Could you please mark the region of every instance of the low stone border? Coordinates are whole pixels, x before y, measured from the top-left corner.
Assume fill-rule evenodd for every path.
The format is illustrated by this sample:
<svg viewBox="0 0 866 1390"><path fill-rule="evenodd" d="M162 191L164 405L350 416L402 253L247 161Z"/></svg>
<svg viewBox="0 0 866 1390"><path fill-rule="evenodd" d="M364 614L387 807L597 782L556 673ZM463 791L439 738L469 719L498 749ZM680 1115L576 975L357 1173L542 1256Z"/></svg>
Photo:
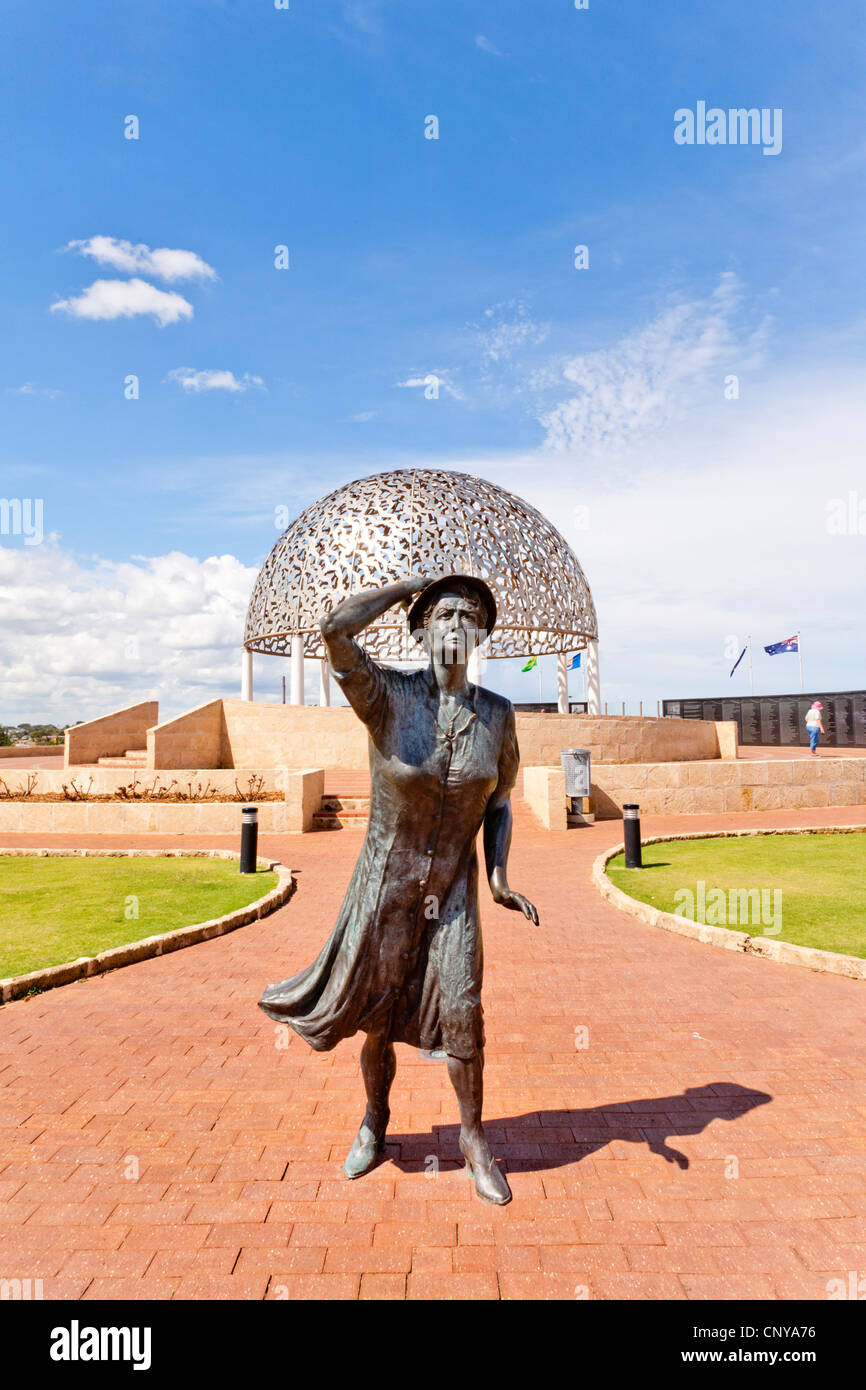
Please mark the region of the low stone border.
<svg viewBox="0 0 866 1390"><path fill-rule="evenodd" d="M276 861L259 857L256 865L278 873L277 886L263 897L226 915L106 950L92 957L82 957L72 961L30 972L20 976L0 979L0 1004L5 1004L34 990L43 991L153 957L163 955L225 934L266 916L287 901L296 887L290 869ZM0 855L12 857L128 857L169 858L174 857L239 859L239 853L230 850L158 849L94 849L0 848Z"/></svg>
<svg viewBox="0 0 866 1390"><path fill-rule="evenodd" d="M64 757L64 745L29 745L23 746L19 744L0 747L0 761L7 759L24 759L49 756Z"/></svg>
<svg viewBox="0 0 866 1390"><path fill-rule="evenodd" d="M704 943L818 971L859 979L866 979L866 959L794 944L763 936L752 936L747 933L693 921L687 918L660 910L629 896L611 882L606 872L607 862L625 850L621 843L599 854L592 866L593 882L603 898L619 909L649 924ZM723 838L777 834L834 834L855 831L866 834L864 825L841 825L829 827L783 827L684 832L643 838L642 845L666 843L680 840Z"/></svg>

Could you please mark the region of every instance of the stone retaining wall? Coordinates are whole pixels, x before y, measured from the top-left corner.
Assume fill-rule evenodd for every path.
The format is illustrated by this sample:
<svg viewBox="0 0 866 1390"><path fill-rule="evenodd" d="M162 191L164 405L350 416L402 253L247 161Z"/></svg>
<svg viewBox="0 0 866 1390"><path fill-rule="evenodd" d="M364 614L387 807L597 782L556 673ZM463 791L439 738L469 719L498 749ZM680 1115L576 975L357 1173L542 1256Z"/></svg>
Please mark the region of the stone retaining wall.
<svg viewBox="0 0 866 1390"><path fill-rule="evenodd" d="M4 746L0 747L0 760L16 758L45 757L56 756L62 758L65 750L63 745L40 745L36 744L28 745L19 745Z"/></svg>
<svg viewBox="0 0 866 1390"><path fill-rule="evenodd" d="M240 834L242 803L136 803L106 802L100 803L0 802L0 832L26 833L105 834L129 833L194 834ZM286 833L292 828L286 803L282 801L259 803L259 827L263 833Z"/></svg>
<svg viewBox="0 0 866 1390"><path fill-rule="evenodd" d="M624 802L636 801L645 815L759 811L866 804L866 759L807 755L791 760L755 760L593 765L591 807L598 819L620 819ZM72 802L12 801L0 799L0 830L24 833L163 833L182 834L233 833L240 828L241 802ZM262 772L266 790L282 791L284 800L259 802L259 825L267 833L292 833L310 830L324 791L324 771L320 768L282 769ZM523 795L540 822L550 829L564 829L567 821L562 767L523 764ZM178 779L216 783L224 794L233 791L236 778L243 788L250 773L200 769L182 773ZM109 790L129 773L94 769L94 790ZM59 786L70 774L52 770L37 770L37 791ZM16 768L2 777L6 786L27 781L27 772ZM140 773L141 781L165 779L171 774ZM78 783L89 782L90 769L77 773Z"/></svg>
<svg viewBox="0 0 866 1390"><path fill-rule="evenodd" d="M820 756L807 755L789 760L753 760L685 763L656 763L626 766L592 766L592 801L596 816L603 819L620 818L623 802L636 801L644 814L690 814L761 811L866 804L866 759Z"/></svg>
<svg viewBox="0 0 866 1390"><path fill-rule="evenodd" d="M147 764L150 769L216 769L236 765L225 757L225 730L222 700L214 700L147 730ZM274 766L267 762L262 766Z"/></svg>
<svg viewBox="0 0 866 1390"><path fill-rule="evenodd" d="M211 788L221 797L230 797L238 792L247 797L252 779L260 792L285 794L287 769L256 771L211 768L149 770L88 767L37 769L7 769L0 768L0 780L11 793L22 792L30 783L35 794L62 794L63 785L88 790L90 794L117 796L119 787L127 788L134 782L138 790L165 789L175 782L174 792L188 794L190 790Z"/></svg>
<svg viewBox="0 0 866 1390"><path fill-rule="evenodd" d="M522 765L559 765L561 749L572 747L588 748L590 752L592 764L632 764L736 758L736 724L669 718L659 719L625 716L602 716L517 713L516 724Z"/></svg>
<svg viewBox="0 0 866 1390"><path fill-rule="evenodd" d="M148 735L148 765L153 768L212 768L267 769L315 765L357 771L368 769L367 730L350 708L287 705L224 700L212 702L152 729ZM531 765L558 763L561 749L575 746L589 748L593 762L620 763L736 758L736 724L682 719L517 713L516 722L522 762Z"/></svg>
<svg viewBox="0 0 866 1390"><path fill-rule="evenodd" d="M240 834L242 802L53 802L0 800L0 832L28 833L163 834ZM295 771L282 770L283 800L256 803L260 831L272 834L299 833L310 830L324 790L324 772L320 769L302 769Z"/></svg>
<svg viewBox="0 0 866 1390"><path fill-rule="evenodd" d="M338 766L350 770L366 770L368 766L368 731L351 708L281 705L225 699L222 703L225 733L222 753L224 766L237 768L304 767L314 764L320 767Z"/></svg>
<svg viewBox="0 0 866 1390"><path fill-rule="evenodd" d="M565 773L561 767L527 766L523 768L523 797L536 817L547 830L567 830L567 809L565 785Z"/></svg>
<svg viewBox="0 0 866 1390"><path fill-rule="evenodd" d="M102 756L119 756L131 749L146 747L149 770L294 769L314 765L357 771L368 769L367 730L349 707L301 706L217 699L158 724L157 702L146 702L76 727L66 733L66 766L93 765ZM594 763L632 763L735 758L737 749L735 723L678 719L523 712L515 716L522 761L530 765L558 764L562 748L587 747Z"/></svg>
<svg viewBox="0 0 866 1390"><path fill-rule="evenodd" d="M145 748L147 729L158 719L158 701L147 701L78 725L65 732L65 764L69 766L94 763L102 756L121 756L128 750Z"/></svg>

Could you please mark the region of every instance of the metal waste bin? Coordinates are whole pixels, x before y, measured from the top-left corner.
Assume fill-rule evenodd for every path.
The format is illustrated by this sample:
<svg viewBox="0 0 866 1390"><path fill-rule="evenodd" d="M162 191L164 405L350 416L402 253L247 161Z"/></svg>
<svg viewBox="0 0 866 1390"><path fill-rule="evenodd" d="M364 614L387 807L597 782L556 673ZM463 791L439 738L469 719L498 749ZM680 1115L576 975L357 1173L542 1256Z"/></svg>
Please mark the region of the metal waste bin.
<svg viewBox="0 0 866 1390"><path fill-rule="evenodd" d="M591 769L590 765L591 755L589 749L581 748L561 750L561 761L565 776L565 784L566 796L574 798L578 797L587 798L591 796Z"/></svg>

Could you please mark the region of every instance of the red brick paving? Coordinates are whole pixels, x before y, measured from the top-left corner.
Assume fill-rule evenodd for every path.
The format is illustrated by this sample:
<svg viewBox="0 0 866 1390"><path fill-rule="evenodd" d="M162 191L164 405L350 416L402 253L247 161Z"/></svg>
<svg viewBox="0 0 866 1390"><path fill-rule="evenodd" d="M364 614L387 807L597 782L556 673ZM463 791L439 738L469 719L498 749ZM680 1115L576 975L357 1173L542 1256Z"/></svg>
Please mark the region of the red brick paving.
<svg viewBox="0 0 866 1390"><path fill-rule="evenodd" d="M46 1298L349 1299L823 1299L829 1279L866 1274L866 1054L863 983L713 949L651 928L603 903L588 881L591 860L622 833L615 821L561 834L543 833L519 810L510 879L540 906L540 928L483 901L486 941L487 1119L490 1138L507 1165L516 1200L504 1210L479 1204L457 1163L456 1109L443 1067L400 1045L387 1160L370 1176L348 1184L340 1169L363 1110L356 1037L330 1054L314 1054L293 1034L283 1051L279 1031L255 1007L263 986L310 962L330 929L357 852L358 837L340 832L262 840L262 848L297 869L298 892L278 914L228 936L0 1009L0 1277L43 1277ZM645 833L705 828L866 823L866 807L756 815L646 818ZM5 844L44 843L44 836L4 836ZM589 1047L575 1048L580 1026L589 1027ZM129 845L131 838L100 836L95 843Z"/></svg>

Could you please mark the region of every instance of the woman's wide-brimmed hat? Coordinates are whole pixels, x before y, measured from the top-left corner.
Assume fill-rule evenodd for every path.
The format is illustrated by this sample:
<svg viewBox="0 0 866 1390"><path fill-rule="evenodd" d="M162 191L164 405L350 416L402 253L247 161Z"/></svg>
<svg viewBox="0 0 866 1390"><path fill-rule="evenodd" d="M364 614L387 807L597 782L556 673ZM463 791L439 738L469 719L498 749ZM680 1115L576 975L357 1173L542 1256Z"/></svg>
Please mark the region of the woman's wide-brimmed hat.
<svg viewBox="0 0 866 1390"><path fill-rule="evenodd" d="M454 573L438 577L423 589L415 598L409 610L408 619L410 632L414 633L423 626L424 615L431 604L443 593L452 591L456 585L464 586L477 594L486 615L483 627L488 634L494 629L497 613L496 601L490 588L483 580L467 574Z"/></svg>

